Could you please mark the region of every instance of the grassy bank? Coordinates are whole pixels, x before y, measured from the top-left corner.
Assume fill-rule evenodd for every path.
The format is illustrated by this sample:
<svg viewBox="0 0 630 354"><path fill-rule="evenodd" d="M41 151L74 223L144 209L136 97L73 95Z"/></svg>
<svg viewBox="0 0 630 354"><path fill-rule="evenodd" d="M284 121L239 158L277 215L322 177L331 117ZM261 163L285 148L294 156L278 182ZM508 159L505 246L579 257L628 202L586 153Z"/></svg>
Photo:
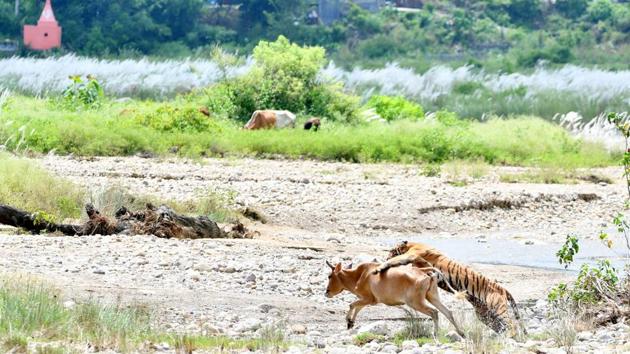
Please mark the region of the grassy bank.
<svg viewBox="0 0 630 354"><path fill-rule="evenodd" d="M281 155L291 158L306 157L315 159L360 162L443 162L457 159L481 161L498 165L555 166L588 167L614 164L615 158L602 147L574 139L562 128L539 118L523 116L507 119L492 119L486 122L471 122L454 119L409 121L402 120L387 124L377 123L352 125L326 122L320 132L316 133L295 129L264 131L242 131L239 123L231 120L198 116L190 102L176 101L168 103L136 102L120 103L108 102L96 110L72 112L58 107L52 101L18 96L10 98L0 116L0 139L10 150L59 153L92 156L122 156L145 152L158 155L175 154L192 157L205 156L254 156Z"/></svg>
<svg viewBox="0 0 630 354"><path fill-rule="evenodd" d="M82 189L65 180L51 175L43 168L28 160L14 158L7 154L0 153L0 200L0 204L7 204L25 210L36 212L43 212L48 215L52 215L61 220L68 218L79 218L85 195Z"/></svg>
<svg viewBox="0 0 630 354"><path fill-rule="evenodd" d="M120 304L105 304L93 301L81 303L64 303L62 295L59 290L42 282L24 277L2 277L0 281L0 350L10 352L36 352L55 353L82 352L88 346L99 351L110 349L123 352L140 351L153 351L153 343L165 343L179 352L192 352L192 350L220 348L230 350L246 349L254 351L262 349L285 348L284 333L282 328L272 326L262 329L258 337L238 339L225 337L183 336L163 332L153 324L153 312L144 306L127 306Z"/></svg>
<svg viewBox="0 0 630 354"><path fill-rule="evenodd" d="M103 190L95 191L76 185L62 178L54 176L35 162L27 159L17 158L5 153L0 153L0 204L5 204L34 213L40 213L42 217L55 221L61 221L68 218L73 219L79 219L82 215L84 203L89 202L93 204L104 214L112 216L118 208L125 206L134 210L143 209L147 202L156 205L166 204L179 213L194 215L205 215L217 222L225 222L232 221L238 216L234 208L233 194L226 192L207 192L194 200L184 201L165 200L149 196L137 196L118 186L111 186Z"/></svg>

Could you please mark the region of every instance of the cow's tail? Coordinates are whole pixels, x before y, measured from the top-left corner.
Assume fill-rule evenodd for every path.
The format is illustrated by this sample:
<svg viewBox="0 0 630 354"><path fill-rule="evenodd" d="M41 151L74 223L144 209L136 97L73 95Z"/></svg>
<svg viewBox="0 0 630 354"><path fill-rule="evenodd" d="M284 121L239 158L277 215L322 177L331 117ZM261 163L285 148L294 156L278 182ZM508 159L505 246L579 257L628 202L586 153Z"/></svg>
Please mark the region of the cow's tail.
<svg viewBox="0 0 630 354"><path fill-rule="evenodd" d="M438 269L434 267L431 267L432 269L433 274L431 276L437 279L438 283L443 282L447 287L455 296L458 300L462 300L466 299L466 291L458 291L454 289L450 283L446 278L442 272Z"/></svg>

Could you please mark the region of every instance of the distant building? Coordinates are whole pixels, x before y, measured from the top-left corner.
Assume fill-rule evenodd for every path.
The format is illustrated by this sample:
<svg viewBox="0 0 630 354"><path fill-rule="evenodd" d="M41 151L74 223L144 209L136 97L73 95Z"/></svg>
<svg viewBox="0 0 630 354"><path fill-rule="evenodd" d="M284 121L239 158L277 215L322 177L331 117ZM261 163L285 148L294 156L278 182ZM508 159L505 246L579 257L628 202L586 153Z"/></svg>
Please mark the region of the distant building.
<svg viewBox="0 0 630 354"><path fill-rule="evenodd" d="M37 25L24 25L24 45L33 50L48 50L54 48L59 48L61 45L62 28L58 24L55 18L51 2L51 0L47 0Z"/></svg>

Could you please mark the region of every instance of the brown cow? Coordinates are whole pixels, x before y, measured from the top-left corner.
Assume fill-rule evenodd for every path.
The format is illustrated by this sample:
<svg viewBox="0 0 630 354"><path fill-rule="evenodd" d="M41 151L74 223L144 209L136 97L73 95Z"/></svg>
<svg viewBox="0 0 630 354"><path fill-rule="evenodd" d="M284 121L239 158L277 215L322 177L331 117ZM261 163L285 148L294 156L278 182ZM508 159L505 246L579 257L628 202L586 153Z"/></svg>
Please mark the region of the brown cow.
<svg viewBox="0 0 630 354"><path fill-rule="evenodd" d="M244 127L244 129L252 130L265 129L270 129L275 128L276 122L276 116L273 112L269 111L255 111L252 115L250 119Z"/></svg>
<svg viewBox="0 0 630 354"><path fill-rule="evenodd" d="M244 127L246 129L252 130L259 129L266 129L277 128L294 127L296 116L292 112L284 110L257 110L252 115L250 119Z"/></svg>
<svg viewBox="0 0 630 354"><path fill-rule="evenodd" d="M321 120L320 119L316 117L312 117L307 121L305 122L304 127L305 130L309 130L314 127L314 131L318 131L319 128L321 124Z"/></svg>
<svg viewBox="0 0 630 354"><path fill-rule="evenodd" d="M366 306L381 303L391 306L406 304L416 310L431 317L434 323L433 338L437 339L438 323L438 310L443 313L454 326L458 334L463 338L464 334L455 321L451 312L441 303L436 285L440 280L440 272L433 267L421 268L409 266L393 268L379 274L372 274L379 267L379 263L363 263L353 269L342 269L340 262L335 266L326 261L327 265L332 269L325 295L330 299L346 289L358 297L358 301L352 303L346 316L348 330L353 327L359 311ZM436 307L428 306L427 301Z"/></svg>

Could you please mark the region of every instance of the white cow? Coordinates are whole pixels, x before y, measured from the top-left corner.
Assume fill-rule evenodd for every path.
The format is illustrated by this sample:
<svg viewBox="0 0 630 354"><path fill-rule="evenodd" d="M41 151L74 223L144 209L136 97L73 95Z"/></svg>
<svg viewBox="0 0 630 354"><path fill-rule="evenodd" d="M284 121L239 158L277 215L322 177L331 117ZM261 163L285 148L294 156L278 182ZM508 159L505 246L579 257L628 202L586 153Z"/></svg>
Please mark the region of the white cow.
<svg viewBox="0 0 630 354"><path fill-rule="evenodd" d="M269 110L257 110L252 115L250 119L243 128L251 130L277 128L283 128L288 126L295 127L296 115L289 111Z"/></svg>

